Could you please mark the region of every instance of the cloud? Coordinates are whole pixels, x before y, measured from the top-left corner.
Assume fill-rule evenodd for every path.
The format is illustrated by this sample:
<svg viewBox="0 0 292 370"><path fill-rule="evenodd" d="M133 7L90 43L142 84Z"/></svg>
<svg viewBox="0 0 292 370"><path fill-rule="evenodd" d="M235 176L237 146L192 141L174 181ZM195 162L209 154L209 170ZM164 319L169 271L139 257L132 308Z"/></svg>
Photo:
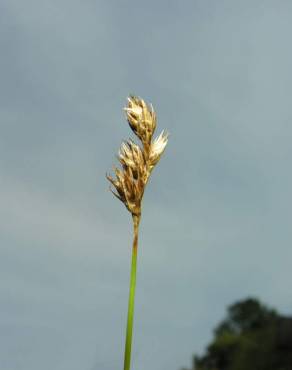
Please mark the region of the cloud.
<svg viewBox="0 0 292 370"><path fill-rule="evenodd" d="M64 204L61 199L56 199L52 195L43 193L36 189L30 188L27 184L6 179L1 178L1 184L0 194L1 204L1 232L13 235L16 239L29 240L36 242L41 242L50 243L66 250L70 249L70 253L80 251L80 246L86 247L86 246L99 243L104 239L108 244L112 242L112 236L110 230L110 226L105 224L99 214L90 214L91 210L85 209L79 209L73 204Z"/></svg>

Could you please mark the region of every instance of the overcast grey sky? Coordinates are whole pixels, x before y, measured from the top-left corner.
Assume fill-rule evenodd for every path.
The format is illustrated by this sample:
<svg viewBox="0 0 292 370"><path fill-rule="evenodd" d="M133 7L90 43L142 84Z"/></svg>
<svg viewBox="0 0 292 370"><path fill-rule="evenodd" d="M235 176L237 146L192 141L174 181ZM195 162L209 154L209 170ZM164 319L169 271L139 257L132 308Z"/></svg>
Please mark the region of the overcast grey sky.
<svg viewBox="0 0 292 370"><path fill-rule="evenodd" d="M125 207L111 195L105 175L117 163L115 157L122 140L132 137L123 112L127 95L133 93L152 103L158 115L157 135L163 128L170 132L169 144L161 161L153 173L145 194L141 223L132 360L133 370L177 370L182 366L189 366L192 354L201 352L212 337L212 329L223 318L227 304L251 295L287 314L292 314L291 277L292 254L291 207L292 114L291 109L292 83L291 65L292 1L229 0L223 1L197 0L174 1L52 0L2 0L0 6L0 202L0 370L109 370L122 369L128 296L132 235L131 218Z"/></svg>

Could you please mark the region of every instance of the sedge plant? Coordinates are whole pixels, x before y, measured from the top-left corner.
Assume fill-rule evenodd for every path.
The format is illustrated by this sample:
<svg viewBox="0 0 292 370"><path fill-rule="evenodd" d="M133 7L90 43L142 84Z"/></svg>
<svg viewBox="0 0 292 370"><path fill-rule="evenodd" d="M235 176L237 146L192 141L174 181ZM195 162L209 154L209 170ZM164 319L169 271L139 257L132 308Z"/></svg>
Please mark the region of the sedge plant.
<svg viewBox="0 0 292 370"><path fill-rule="evenodd" d="M117 191L115 193L110 186L112 192L126 207L132 216L134 238L133 236L132 256L129 297L125 348L124 363L124 370L130 370L131 352L133 325L136 278L137 255L138 247L138 237L139 225L141 218L141 210L142 200L145 188L151 173L153 169L159 161L168 141L168 133L162 131L160 135L153 140L153 135L156 128L156 114L152 106L147 105L144 100L138 97L131 95L128 99L128 103L126 108L124 108L129 126L141 142L142 146L136 144L130 139L122 144L117 157L122 167L121 169L114 167L115 179L106 174L107 178Z"/></svg>

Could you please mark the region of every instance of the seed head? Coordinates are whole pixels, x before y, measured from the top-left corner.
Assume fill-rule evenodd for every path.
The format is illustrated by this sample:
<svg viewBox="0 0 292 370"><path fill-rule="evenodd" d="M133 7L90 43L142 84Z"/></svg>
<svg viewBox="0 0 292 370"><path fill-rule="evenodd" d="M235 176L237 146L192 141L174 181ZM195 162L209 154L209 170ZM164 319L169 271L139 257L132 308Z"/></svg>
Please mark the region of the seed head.
<svg viewBox="0 0 292 370"><path fill-rule="evenodd" d="M151 172L154 167L158 162L166 146L168 139L168 134L163 131L152 143L152 137L156 127L156 115L151 104L151 111L143 100L132 95L128 99L128 106L126 109L128 122L133 131L141 141L143 145L142 149L131 140L122 143L117 157L122 166L122 170L114 167L116 179L106 174L106 177L115 188L117 193L110 189L117 198L124 203L127 209L134 215L139 216L141 213L141 204L145 188Z"/></svg>

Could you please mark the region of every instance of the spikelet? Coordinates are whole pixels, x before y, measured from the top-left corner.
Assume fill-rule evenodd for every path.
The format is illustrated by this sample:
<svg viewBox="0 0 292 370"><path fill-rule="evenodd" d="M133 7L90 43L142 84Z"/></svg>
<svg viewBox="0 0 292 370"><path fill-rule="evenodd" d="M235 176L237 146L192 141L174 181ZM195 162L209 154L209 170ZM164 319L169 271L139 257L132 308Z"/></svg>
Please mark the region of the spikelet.
<svg viewBox="0 0 292 370"><path fill-rule="evenodd" d="M122 166L122 171L114 166L115 179L108 175L105 176L115 188L117 193L110 188L112 192L119 200L123 202L132 215L141 216L141 204L146 184L154 167L158 162L168 142L168 134L163 131L153 142L152 139L156 126L156 115L151 104L151 110L144 101L138 97L130 96L128 99L128 105L125 109L127 116L128 123L135 134L142 142L142 149L131 140L122 143L117 157Z"/></svg>
<svg viewBox="0 0 292 370"><path fill-rule="evenodd" d="M151 144L150 147L150 151L149 162L151 171L158 162L161 156L164 151L168 141L168 138L169 134L163 131L162 131L160 135L157 137L155 139Z"/></svg>
<svg viewBox="0 0 292 370"><path fill-rule="evenodd" d="M151 139L154 133L156 126L156 115L151 104L151 110L144 101L144 100L134 96L130 96L128 99L128 107L124 108L125 112L126 111L128 123L133 131L139 138L143 144L146 148L151 143Z"/></svg>

